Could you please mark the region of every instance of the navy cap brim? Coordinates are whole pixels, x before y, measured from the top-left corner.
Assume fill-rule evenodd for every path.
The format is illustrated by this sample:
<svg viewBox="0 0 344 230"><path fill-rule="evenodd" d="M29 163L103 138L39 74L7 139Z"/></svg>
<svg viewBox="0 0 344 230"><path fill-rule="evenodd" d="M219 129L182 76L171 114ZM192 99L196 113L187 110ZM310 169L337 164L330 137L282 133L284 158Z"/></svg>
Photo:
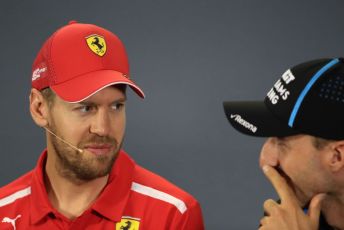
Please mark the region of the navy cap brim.
<svg viewBox="0 0 344 230"><path fill-rule="evenodd" d="M263 137L282 137L300 134L298 131L291 128L287 125L287 122L283 122L273 115L266 106L263 101L228 101L223 103L224 108L226 116L230 123L235 129L244 134L252 136Z"/></svg>

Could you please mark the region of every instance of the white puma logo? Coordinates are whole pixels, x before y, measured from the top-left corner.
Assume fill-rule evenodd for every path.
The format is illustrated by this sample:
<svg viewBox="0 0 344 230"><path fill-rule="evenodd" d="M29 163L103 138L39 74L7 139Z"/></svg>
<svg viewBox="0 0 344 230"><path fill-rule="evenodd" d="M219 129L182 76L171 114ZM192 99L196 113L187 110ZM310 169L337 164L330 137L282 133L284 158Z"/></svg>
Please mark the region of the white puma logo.
<svg viewBox="0 0 344 230"><path fill-rule="evenodd" d="M2 223L10 223L13 227L14 230L16 230L16 226L15 223L17 219L21 217L21 215L19 215L14 219L12 219L8 217L4 217L2 221Z"/></svg>

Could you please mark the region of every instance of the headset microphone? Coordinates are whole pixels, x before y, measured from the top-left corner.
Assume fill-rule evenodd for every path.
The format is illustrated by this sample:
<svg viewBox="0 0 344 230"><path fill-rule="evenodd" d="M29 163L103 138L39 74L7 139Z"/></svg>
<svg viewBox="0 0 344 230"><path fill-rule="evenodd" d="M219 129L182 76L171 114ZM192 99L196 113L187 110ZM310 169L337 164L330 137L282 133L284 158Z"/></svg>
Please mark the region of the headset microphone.
<svg viewBox="0 0 344 230"><path fill-rule="evenodd" d="M84 152L83 151L82 149L78 148L70 143L66 141L60 137L58 136L53 132L49 129L45 127L43 127L44 129L54 136L60 140L64 143L68 145L79 152L80 153Z"/></svg>

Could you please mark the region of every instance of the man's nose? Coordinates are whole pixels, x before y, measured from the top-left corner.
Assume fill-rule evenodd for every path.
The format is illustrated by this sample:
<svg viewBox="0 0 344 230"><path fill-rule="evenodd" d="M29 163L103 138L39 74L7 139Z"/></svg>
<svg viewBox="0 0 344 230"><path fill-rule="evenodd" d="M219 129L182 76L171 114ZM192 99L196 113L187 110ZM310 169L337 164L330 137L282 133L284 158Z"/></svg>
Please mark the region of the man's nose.
<svg viewBox="0 0 344 230"><path fill-rule="evenodd" d="M260 156L259 163L261 167L264 165L269 165L273 167L278 166L279 162L279 155L278 150L276 146L276 138L268 138L264 144L261 150Z"/></svg>
<svg viewBox="0 0 344 230"><path fill-rule="evenodd" d="M110 130L110 115L104 110L100 110L102 109L98 110L96 114L93 118L93 120L90 128L90 132L99 136L106 136L109 134Z"/></svg>

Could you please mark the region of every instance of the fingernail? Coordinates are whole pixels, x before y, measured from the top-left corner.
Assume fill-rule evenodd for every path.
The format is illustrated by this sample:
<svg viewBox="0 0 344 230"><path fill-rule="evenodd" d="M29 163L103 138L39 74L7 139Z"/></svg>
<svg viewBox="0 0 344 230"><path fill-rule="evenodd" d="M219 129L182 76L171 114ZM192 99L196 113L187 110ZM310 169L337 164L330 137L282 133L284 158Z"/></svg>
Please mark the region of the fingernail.
<svg viewBox="0 0 344 230"><path fill-rule="evenodd" d="M267 172L269 168L267 165L264 165L262 168L264 172Z"/></svg>

